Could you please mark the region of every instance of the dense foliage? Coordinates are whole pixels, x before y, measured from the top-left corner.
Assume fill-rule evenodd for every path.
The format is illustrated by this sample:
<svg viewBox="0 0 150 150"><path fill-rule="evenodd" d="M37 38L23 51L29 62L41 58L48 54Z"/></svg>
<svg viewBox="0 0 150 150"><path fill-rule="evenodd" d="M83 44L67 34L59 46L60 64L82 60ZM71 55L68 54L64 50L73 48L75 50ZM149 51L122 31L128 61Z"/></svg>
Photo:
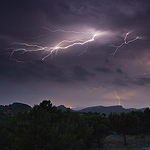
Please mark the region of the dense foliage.
<svg viewBox="0 0 150 150"><path fill-rule="evenodd" d="M34 106L29 112L19 113L13 117L4 115L5 114L0 114L0 149L3 150L64 150L85 150L92 146L93 143L97 143L97 146L101 146L101 143L104 138L111 133L116 132L123 135L130 134L139 134L141 133L146 134L150 134L150 121L149 119L150 115L150 111L148 108L143 112L133 112L126 114L125 113L119 114L112 113L108 116L102 115L95 113L84 113L72 112L68 109L69 110L63 112L59 110L54 106L52 106L51 102L45 100L39 105Z"/></svg>
<svg viewBox="0 0 150 150"><path fill-rule="evenodd" d="M88 149L92 144L92 142L96 142L100 144L102 138L108 134L109 122L107 118L99 115L90 116L77 113L72 113L70 110L63 112L52 105L50 101L43 101L40 105L34 106L34 108L28 112L24 113L19 113L14 117L7 121L3 118L0 123L0 143L1 149L12 150L51 150L79 150Z"/></svg>
<svg viewBox="0 0 150 150"><path fill-rule="evenodd" d="M125 114L125 113L118 114L114 113L110 113L108 117L109 120L111 125L111 131L115 131L116 133L121 134L124 136L124 142L125 146L127 145L126 140L126 135L131 135L146 134L150 134L150 110L148 107L144 112L140 111L133 111L129 113Z"/></svg>

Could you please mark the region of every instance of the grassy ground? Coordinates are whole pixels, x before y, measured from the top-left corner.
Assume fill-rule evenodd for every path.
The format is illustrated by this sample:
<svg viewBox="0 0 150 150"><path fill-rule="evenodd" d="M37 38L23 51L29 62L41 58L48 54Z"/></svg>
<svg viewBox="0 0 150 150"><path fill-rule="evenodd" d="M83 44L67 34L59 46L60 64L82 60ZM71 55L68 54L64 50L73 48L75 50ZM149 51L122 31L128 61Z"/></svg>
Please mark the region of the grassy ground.
<svg viewBox="0 0 150 150"><path fill-rule="evenodd" d="M96 144L93 144L93 147L89 150L150 150L150 148L143 148L143 147L131 144L129 144L126 146L124 146L124 142L117 141L113 139L112 140L109 136L103 141L104 145L103 143L103 148L98 148ZM150 141L150 136L138 135L140 136L129 136L126 138L131 139L137 139L143 141Z"/></svg>
<svg viewBox="0 0 150 150"><path fill-rule="evenodd" d="M126 146L124 146L124 142L117 141L113 139L111 139L108 137L107 137L104 142L104 148L102 149L106 150L110 150L108 149L115 150L124 150L128 149L141 150L142 148L142 147L130 144L129 144Z"/></svg>
<svg viewBox="0 0 150 150"><path fill-rule="evenodd" d="M141 135L133 136L128 136L128 139L134 139L142 141L150 141L150 135L146 135L140 134Z"/></svg>

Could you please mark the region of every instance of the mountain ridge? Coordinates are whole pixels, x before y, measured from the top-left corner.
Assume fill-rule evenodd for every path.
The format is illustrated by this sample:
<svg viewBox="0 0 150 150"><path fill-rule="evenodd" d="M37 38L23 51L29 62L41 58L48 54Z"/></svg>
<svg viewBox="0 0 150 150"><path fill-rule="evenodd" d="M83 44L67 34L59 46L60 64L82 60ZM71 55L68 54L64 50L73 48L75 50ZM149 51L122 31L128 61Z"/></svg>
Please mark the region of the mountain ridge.
<svg viewBox="0 0 150 150"><path fill-rule="evenodd" d="M87 113L90 112L94 113L95 112L102 114L106 114L107 115L111 113L120 113L118 114L125 112L123 113L127 113L133 111L143 111L147 108L149 107L147 107L138 109L134 108L124 108L123 106L119 105L116 105L112 106L97 106L87 107L77 111L70 109L72 111L84 113L83 112ZM57 107L58 109L62 109L61 108L60 106L64 106L63 107L62 111L64 111L68 109L63 105L61 105Z"/></svg>
<svg viewBox="0 0 150 150"><path fill-rule="evenodd" d="M116 105L114 106L98 106L88 107L78 111L81 112L87 112L85 113L89 112L93 112L92 113L96 112L102 114L103 114L103 113L107 115L111 113L119 113L119 114L123 112L126 113L133 111L143 111L147 108L135 109L137 108L127 108L129 109L123 108L124 107L120 105Z"/></svg>
<svg viewBox="0 0 150 150"><path fill-rule="evenodd" d="M58 107L57 105L57 109L59 109L63 111L67 111L68 109L72 112L76 112L85 113L92 112L92 113L96 112L100 114L105 114L107 115L111 113L119 113L119 114L123 112L126 113L133 111L144 111L144 110L149 107L146 107L138 109L134 108L124 108L124 107L120 105L108 106L93 106L84 108L79 110L75 110L68 108L63 105L59 105ZM0 113L9 114L7 113L12 114L16 114L21 111L21 112L28 111L31 109L32 109L32 107L26 104L15 102L13 104L7 105L0 105Z"/></svg>
<svg viewBox="0 0 150 150"><path fill-rule="evenodd" d="M5 114L10 114L14 115L18 113L19 112L23 112L28 111L33 108L30 108L32 107L27 104L16 102L12 103L14 104L4 105L0 105L0 113Z"/></svg>

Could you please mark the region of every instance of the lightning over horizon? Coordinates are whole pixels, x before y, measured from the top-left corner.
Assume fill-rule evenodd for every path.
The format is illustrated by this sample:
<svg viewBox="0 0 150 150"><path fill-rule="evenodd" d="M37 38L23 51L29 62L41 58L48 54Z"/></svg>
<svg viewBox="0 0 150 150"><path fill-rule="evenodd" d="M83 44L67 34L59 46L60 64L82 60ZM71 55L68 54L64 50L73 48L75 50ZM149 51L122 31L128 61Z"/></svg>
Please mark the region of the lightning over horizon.
<svg viewBox="0 0 150 150"><path fill-rule="evenodd" d="M115 90L114 91L116 97L119 101L118 105L122 105L120 103L120 98Z"/></svg>

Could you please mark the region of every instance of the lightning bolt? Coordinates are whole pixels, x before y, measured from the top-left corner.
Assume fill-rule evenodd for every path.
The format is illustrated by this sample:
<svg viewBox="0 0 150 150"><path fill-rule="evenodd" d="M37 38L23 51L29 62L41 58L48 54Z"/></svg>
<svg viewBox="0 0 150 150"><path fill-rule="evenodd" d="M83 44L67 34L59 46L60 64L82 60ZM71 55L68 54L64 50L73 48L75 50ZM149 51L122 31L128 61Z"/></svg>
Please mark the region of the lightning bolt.
<svg viewBox="0 0 150 150"><path fill-rule="evenodd" d="M11 60L16 61L18 63L26 63L23 61L19 61L16 59L12 59L11 57Z"/></svg>
<svg viewBox="0 0 150 150"><path fill-rule="evenodd" d="M92 38L90 39L85 41L81 40L77 41L78 40L68 41L66 40L62 41L56 45L56 46L51 49L49 54L42 58L42 60L46 60L44 59L48 57L51 55L52 55L52 53L56 51L56 54L60 48L61 49L64 50L62 49L67 49L76 45L83 45L90 42L94 41L95 37L99 34L94 34ZM61 46L61 44L66 43L71 43L69 42L73 42L73 43L66 46Z"/></svg>
<svg viewBox="0 0 150 150"><path fill-rule="evenodd" d="M141 66L142 62L136 54L132 51L130 51L140 63Z"/></svg>
<svg viewBox="0 0 150 150"><path fill-rule="evenodd" d="M47 28L44 28L52 32L63 32L67 33L82 34L90 34L92 37L86 40L85 39L81 39L67 40L63 40L56 45L52 47L45 47L38 45L23 43L15 43L22 46L22 48L18 48L13 50L11 53L11 57L13 56L15 52L20 51L22 51L22 53L29 52L45 51L49 53L41 59L44 61L47 57L51 56L51 58L53 58L53 54L54 52L56 56L58 51L59 50L63 50L67 49L76 45L84 45L86 44L94 41L96 36L98 36L104 33L105 32L98 32L94 33L86 32L81 32L71 31L67 31L60 29L56 30L52 30ZM83 52L82 53L86 52L86 50Z"/></svg>
<svg viewBox="0 0 150 150"><path fill-rule="evenodd" d="M119 106L120 104L120 99L116 91L114 90L115 95L116 97L119 101Z"/></svg>
<svg viewBox="0 0 150 150"><path fill-rule="evenodd" d="M80 56L88 51L88 45L87 43L86 49L79 54L78 56Z"/></svg>
<svg viewBox="0 0 150 150"><path fill-rule="evenodd" d="M11 56L13 56L14 53L18 51L23 51L23 53L27 52L40 51L44 51L50 49L48 47L44 47L37 45L33 45L25 43L14 43L11 45L16 44L18 44L26 47L24 48L20 48L16 49L11 52ZM33 48L31 49L25 49L29 47L29 48Z"/></svg>
<svg viewBox="0 0 150 150"><path fill-rule="evenodd" d="M60 32L69 33L82 34L91 34L91 32L81 32L73 31L69 30L71 31L67 30L60 29L54 30L52 30L46 27L42 27L45 29L51 32Z"/></svg>
<svg viewBox="0 0 150 150"><path fill-rule="evenodd" d="M127 45L132 42L136 41L139 37L137 37L129 41L127 41L127 36L132 32L128 32L128 34L127 32L124 38L124 42L119 45L120 46L110 45L111 46L116 48L115 51L110 55L113 55L114 56L117 52L119 49L120 48L124 45Z"/></svg>

